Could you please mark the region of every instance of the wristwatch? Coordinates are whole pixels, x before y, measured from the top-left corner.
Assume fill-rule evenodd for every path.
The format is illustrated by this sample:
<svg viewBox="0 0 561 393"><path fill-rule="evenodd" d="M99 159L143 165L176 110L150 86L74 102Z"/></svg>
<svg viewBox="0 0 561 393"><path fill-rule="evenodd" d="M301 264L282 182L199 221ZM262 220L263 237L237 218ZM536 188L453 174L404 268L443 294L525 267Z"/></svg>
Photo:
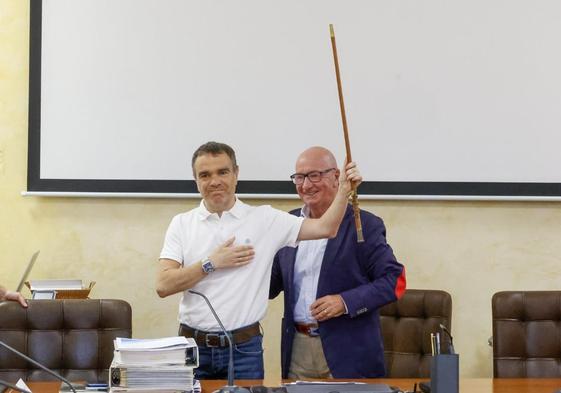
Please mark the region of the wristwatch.
<svg viewBox="0 0 561 393"><path fill-rule="evenodd" d="M215 271L215 267L213 263L208 256L202 260L202 269L204 273L208 274L214 271Z"/></svg>

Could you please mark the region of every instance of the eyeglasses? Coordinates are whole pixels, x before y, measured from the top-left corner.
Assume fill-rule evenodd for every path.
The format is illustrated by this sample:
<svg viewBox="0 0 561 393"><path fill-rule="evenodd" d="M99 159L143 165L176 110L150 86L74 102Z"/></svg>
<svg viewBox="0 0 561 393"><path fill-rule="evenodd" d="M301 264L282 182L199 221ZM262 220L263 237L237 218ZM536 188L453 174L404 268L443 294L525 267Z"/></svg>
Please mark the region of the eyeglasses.
<svg viewBox="0 0 561 393"><path fill-rule="evenodd" d="M310 182L315 183L320 182L323 177L328 173L332 171L336 170L336 168L330 168L323 171L312 171L306 174L296 173L290 176L290 177L295 185L302 185L307 177Z"/></svg>

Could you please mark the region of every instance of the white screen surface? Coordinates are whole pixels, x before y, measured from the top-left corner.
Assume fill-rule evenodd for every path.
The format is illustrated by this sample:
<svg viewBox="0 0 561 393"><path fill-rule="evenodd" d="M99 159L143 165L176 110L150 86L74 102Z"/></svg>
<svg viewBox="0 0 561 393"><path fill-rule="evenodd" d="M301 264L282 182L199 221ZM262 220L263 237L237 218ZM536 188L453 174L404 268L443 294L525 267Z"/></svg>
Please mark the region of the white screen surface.
<svg viewBox="0 0 561 393"><path fill-rule="evenodd" d="M558 48L561 35L561 3L554 1L360 1L290 0L286 1L84 0L42 0L40 154L40 179L122 180L191 180L190 158L197 146L211 139L232 144L238 155L241 181L285 181L292 172L296 155L310 145L323 145L333 150L340 161L345 154L328 24L335 26L353 157L358 162L366 182L560 183L561 101L561 52Z"/></svg>

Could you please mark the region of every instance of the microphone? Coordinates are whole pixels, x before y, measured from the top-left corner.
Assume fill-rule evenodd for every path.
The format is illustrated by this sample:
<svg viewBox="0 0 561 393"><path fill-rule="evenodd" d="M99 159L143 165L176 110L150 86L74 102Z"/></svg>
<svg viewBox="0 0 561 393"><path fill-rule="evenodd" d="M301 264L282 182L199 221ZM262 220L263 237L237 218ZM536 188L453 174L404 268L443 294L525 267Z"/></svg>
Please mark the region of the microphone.
<svg viewBox="0 0 561 393"><path fill-rule="evenodd" d="M0 340L0 345L36 366L40 368L56 378L61 381L65 383L69 386L73 393L76 393L76 391L72 384L68 380L36 361L32 359L15 349ZM23 392L24 390L17 388L18 390Z"/></svg>
<svg viewBox="0 0 561 393"><path fill-rule="evenodd" d="M14 385L2 380L0 380L0 386L3 386L16 391L23 393L32 393L32 392L23 388L17 387L19 386Z"/></svg>
<svg viewBox="0 0 561 393"><path fill-rule="evenodd" d="M211 304L207 297L203 294L199 292L192 290L188 290L188 292L199 296L203 298L208 306L219 325L226 337L228 341L229 347L229 354L228 377L228 384L213 393L250 393L250 391L242 387L234 386L234 370L233 351L233 347L232 342L230 336L226 330L223 325Z"/></svg>
<svg viewBox="0 0 561 393"><path fill-rule="evenodd" d="M444 331L449 338L450 340L449 354L455 354L455 352L453 344L453 338L451 334L447 328L442 324L439 324L440 327L442 331Z"/></svg>

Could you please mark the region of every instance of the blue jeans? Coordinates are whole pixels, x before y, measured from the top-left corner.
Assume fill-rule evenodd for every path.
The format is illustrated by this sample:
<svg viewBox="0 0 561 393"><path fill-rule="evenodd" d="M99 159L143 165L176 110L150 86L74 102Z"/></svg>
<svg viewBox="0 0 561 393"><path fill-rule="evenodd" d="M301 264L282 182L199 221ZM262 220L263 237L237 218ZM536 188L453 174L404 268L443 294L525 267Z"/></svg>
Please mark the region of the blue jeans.
<svg viewBox="0 0 561 393"><path fill-rule="evenodd" d="M245 342L238 344L234 344L233 352L234 358L234 379L264 379L263 353L262 342L263 338L262 335L258 335ZM220 348L212 347L210 348L199 346L199 367L195 369L195 378L200 379L227 379L228 375L229 347Z"/></svg>

